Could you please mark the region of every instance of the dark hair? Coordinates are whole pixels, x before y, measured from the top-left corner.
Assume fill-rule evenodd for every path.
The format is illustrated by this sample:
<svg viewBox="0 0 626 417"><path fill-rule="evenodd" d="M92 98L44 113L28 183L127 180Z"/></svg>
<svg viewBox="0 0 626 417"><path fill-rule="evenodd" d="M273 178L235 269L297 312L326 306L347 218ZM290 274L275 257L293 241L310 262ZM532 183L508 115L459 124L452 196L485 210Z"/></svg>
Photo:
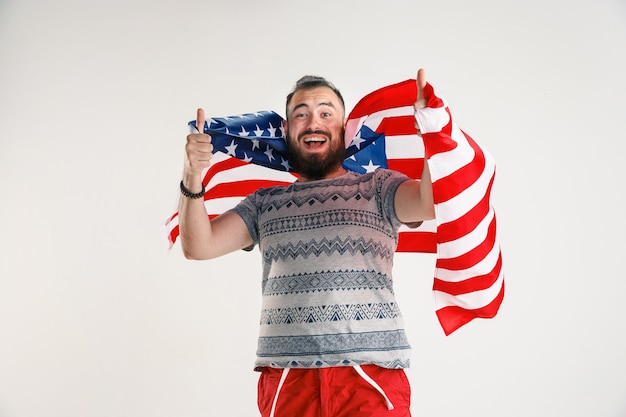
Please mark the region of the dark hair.
<svg viewBox="0 0 626 417"><path fill-rule="evenodd" d="M289 104L292 98L295 93L301 90L307 90L316 88L321 87L328 87L336 94L339 99L342 106L342 109L345 113L345 105L344 100L340 92L334 85L334 84L322 77L318 76L309 75L305 75L298 80L295 85L294 89L287 95L286 102L286 117L289 113L287 112Z"/></svg>

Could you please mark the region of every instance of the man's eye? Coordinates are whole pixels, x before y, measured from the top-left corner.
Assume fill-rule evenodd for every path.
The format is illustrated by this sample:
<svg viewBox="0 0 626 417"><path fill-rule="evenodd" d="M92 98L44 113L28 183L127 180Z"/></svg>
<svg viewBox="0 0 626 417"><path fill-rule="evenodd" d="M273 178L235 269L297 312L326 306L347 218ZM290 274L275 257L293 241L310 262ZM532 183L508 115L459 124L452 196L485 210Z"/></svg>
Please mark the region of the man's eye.
<svg viewBox="0 0 626 417"><path fill-rule="evenodd" d="M306 114L304 113L299 113L294 117L298 118L301 118L306 117Z"/></svg>

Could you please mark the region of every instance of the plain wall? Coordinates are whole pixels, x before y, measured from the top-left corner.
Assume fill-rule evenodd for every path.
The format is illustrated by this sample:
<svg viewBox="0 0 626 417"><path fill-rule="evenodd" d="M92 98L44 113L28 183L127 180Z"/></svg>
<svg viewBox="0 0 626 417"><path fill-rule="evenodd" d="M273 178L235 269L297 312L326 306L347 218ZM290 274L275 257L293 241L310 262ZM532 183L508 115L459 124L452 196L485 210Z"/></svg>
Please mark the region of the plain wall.
<svg viewBox="0 0 626 417"><path fill-rule="evenodd" d="M237 253L209 262L185 261L178 245L168 251L162 224L176 207L187 126L200 106L210 115L222 116L266 109L284 114L284 97L301 74L319 74L337 83L350 109L363 95L382 86L414 77L418 67L426 67L428 80L448 102L458 124L496 157L498 169L493 192L506 273L506 297L496 319L474 321L446 338L436 322L431 292L434 255L398 254L395 264L395 286L414 350L410 375L414 416L608 416L626 417L626 329L623 303L625 291L624 119L626 27L626 6L623 0L573 1L556 0L342 1L150 1L0 0L0 417L255 416L257 374L253 370L260 302L260 259L258 251Z"/></svg>

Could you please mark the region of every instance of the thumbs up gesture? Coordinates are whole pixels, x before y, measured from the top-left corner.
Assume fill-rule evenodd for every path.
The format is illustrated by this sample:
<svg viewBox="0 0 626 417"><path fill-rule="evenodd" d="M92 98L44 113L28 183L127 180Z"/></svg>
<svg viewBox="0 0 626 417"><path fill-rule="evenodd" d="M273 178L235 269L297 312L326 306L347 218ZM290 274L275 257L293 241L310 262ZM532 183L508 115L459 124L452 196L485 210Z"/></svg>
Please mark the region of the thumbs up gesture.
<svg viewBox="0 0 626 417"><path fill-rule="evenodd" d="M185 148L186 155L185 168L185 176L199 177L205 168L209 167L212 156L213 146L211 142L211 136L207 134L204 134L205 117L204 110L200 108L197 110L196 127L199 133L192 133L187 136L187 142Z"/></svg>

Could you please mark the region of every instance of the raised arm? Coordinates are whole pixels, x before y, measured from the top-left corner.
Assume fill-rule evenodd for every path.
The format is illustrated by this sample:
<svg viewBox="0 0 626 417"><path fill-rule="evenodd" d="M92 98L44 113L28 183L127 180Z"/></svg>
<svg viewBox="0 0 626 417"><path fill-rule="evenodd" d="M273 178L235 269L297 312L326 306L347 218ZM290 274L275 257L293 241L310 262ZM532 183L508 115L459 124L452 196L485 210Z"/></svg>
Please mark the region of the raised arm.
<svg viewBox="0 0 626 417"><path fill-rule="evenodd" d="M186 155L182 182L182 186L188 195L181 194L178 213L179 219L179 235L183 253L187 259L211 259L242 248L248 247L253 243L245 224L239 216L231 212L227 212L210 221L204 203L204 197L193 198L193 194L202 193L202 173L210 165L213 147L210 136L202 132L205 122L205 115L201 108L197 112L196 125L199 133L193 133L187 136Z"/></svg>
<svg viewBox="0 0 626 417"><path fill-rule="evenodd" d="M431 219L435 217L431 178L427 160L424 157L424 166L420 181L406 181L400 185L396 193L395 200L396 213L400 221L409 224ZM419 69L417 76L417 98L414 104L415 110L426 107L427 101L424 96L424 89L426 85L425 70ZM422 136L416 121L417 135Z"/></svg>

